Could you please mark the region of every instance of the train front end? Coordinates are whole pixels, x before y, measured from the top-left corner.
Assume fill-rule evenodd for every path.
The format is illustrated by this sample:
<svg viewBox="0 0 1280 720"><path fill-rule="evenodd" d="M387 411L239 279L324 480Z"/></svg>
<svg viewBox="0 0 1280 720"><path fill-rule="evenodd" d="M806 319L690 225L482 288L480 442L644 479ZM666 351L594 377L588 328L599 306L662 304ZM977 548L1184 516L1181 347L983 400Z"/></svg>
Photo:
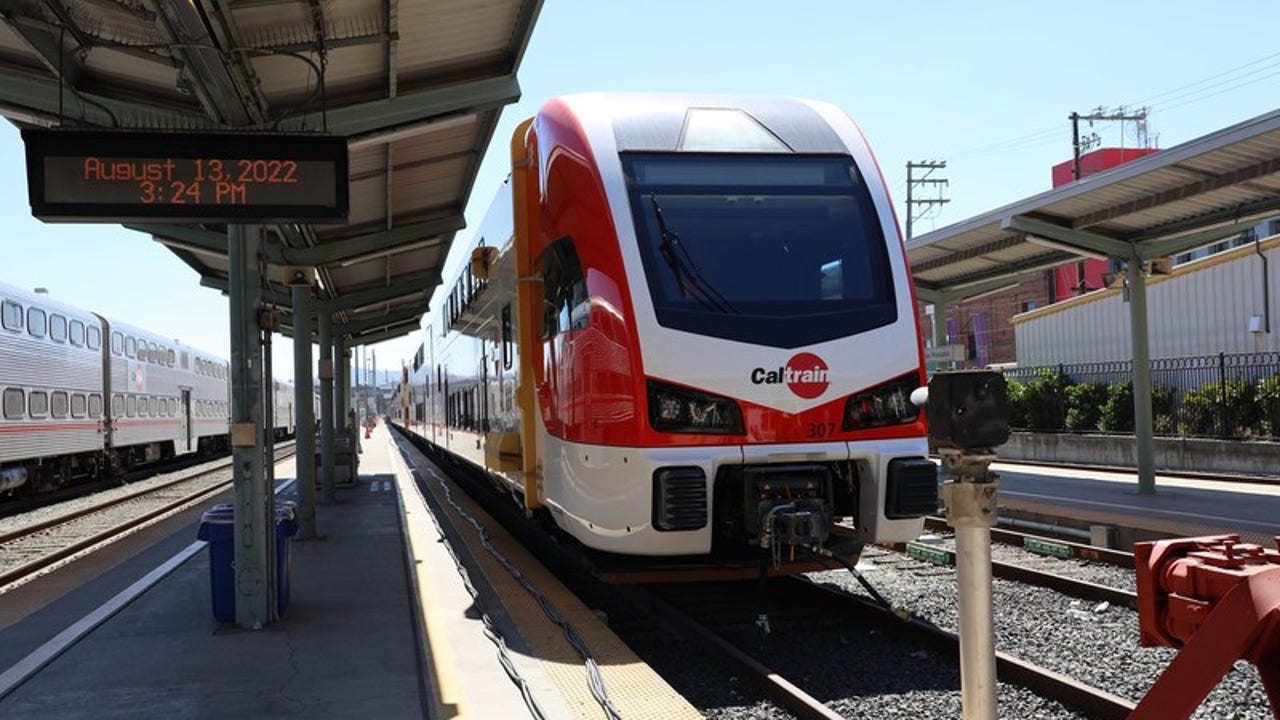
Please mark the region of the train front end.
<svg viewBox="0 0 1280 720"><path fill-rule="evenodd" d="M937 468L928 460L925 421L907 397L925 381L916 309L906 260L883 181L863 137L846 114L826 104L786 99L585 95L560 98L545 104L525 136L530 182L528 235L542 275L542 307L532 365L541 428L541 500L560 526L591 547L614 553L796 563L820 547L852 557L865 542L905 541L919 536L923 516L937 510Z"/></svg>

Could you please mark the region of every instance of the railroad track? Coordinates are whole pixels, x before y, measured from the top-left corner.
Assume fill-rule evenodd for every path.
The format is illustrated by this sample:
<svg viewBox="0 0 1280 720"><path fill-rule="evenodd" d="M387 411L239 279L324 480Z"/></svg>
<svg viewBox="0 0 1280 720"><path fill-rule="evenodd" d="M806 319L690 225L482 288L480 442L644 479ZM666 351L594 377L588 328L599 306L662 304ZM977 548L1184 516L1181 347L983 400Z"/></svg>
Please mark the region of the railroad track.
<svg viewBox="0 0 1280 720"><path fill-rule="evenodd" d="M771 700L803 720L836 720L845 717L805 690L803 681L787 677L767 665L755 653L743 648L741 627L759 625L758 600L753 592L726 592L724 583L702 587L692 584L641 591L636 601L661 622L671 625L673 631L716 650L765 688ZM798 618L839 617L863 626L873 617L884 632L907 633L911 643L938 647L952 664L958 656L958 636L921 619L904 618L870 599L818 584L800 576L773 581L770 606L786 609L771 614L778 625ZM997 672L1000 680L1020 686L1091 717L1104 720L1123 719L1135 708L1132 702L1006 653L997 652ZM798 642L808 635L802 631L795 634ZM809 671L795 668L797 676L805 676ZM726 630L735 625L739 630Z"/></svg>
<svg viewBox="0 0 1280 720"><path fill-rule="evenodd" d="M48 518L0 532L0 593L12 585L21 583L81 554L113 541L158 520L225 492L233 482L224 475L233 462L228 459L128 493L82 506ZM277 446L277 461L293 455L293 446Z"/></svg>

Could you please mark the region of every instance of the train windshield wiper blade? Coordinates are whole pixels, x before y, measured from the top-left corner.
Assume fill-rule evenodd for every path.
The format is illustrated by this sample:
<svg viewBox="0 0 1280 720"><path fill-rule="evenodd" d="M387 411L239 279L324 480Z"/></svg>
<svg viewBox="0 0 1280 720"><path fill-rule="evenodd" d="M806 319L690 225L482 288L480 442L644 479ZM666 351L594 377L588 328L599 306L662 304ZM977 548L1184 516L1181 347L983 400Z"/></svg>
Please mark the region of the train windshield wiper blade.
<svg viewBox="0 0 1280 720"><path fill-rule="evenodd" d="M722 313L736 313L737 311L700 273L681 243L677 234L668 228L656 194L650 192L649 197L652 203L659 228L660 240L659 248L662 256L671 269L682 297L691 296L709 309Z"/></svg>

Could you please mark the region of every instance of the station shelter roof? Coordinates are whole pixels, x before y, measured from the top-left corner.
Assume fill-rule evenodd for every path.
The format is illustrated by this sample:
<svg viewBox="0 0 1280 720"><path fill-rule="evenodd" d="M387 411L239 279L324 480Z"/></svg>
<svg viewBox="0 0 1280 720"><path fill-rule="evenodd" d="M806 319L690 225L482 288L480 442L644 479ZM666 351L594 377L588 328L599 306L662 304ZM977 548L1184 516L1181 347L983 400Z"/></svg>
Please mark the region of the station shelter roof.
<svg viewBox="0 0 1280 720"><path fill-rule="evenodd" d="M83 127L166 131L320 132L347 138L350 210L346 223L267 224L262 246L266 258L264 299L283 310L283 333L293 335L290 292L282 283L283 266L315 266L319 312L329 312L335 337L347 337L348 345L367 344L415 331L441 273L501 109L521 96L516 74L541 7L541 0L437 0L411 3L386 0L78 0L74 2L8 2L0 16L0 113L20 127ZM148 221L127 226L153 236L201 275L203 286L229 290L226 226Z"/></svg>
<svg viewBox="0 0 1280 720"><path fill-rule="evenodd" d="M1275 111L909 240L905 245L920 300L927 302L959 300L1006 287L1033 273L1090 256L1151 263L1241 232L1260 218L1280 211L1280 111Z"/></svg>

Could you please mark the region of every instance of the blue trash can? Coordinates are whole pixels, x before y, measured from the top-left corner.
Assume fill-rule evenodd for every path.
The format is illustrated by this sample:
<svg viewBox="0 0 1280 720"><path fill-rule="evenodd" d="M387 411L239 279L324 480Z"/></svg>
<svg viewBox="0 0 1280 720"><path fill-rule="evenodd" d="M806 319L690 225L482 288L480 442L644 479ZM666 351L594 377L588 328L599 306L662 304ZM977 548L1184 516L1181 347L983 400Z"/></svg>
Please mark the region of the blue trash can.
<svg viewBox="0 0 1280 720"><path fill-rule="evenodd" d="M230 504L218 504L203 514L197 538L206 541L209 548L210 582L213 614L216 620L223 622L235 621L235 605L236 601L233 540L234 528L234 506ZM291 566L291 538L298 532L293 503L278 503L275 508L277 594L277 613L283 617L289 603Z"/></svg>

